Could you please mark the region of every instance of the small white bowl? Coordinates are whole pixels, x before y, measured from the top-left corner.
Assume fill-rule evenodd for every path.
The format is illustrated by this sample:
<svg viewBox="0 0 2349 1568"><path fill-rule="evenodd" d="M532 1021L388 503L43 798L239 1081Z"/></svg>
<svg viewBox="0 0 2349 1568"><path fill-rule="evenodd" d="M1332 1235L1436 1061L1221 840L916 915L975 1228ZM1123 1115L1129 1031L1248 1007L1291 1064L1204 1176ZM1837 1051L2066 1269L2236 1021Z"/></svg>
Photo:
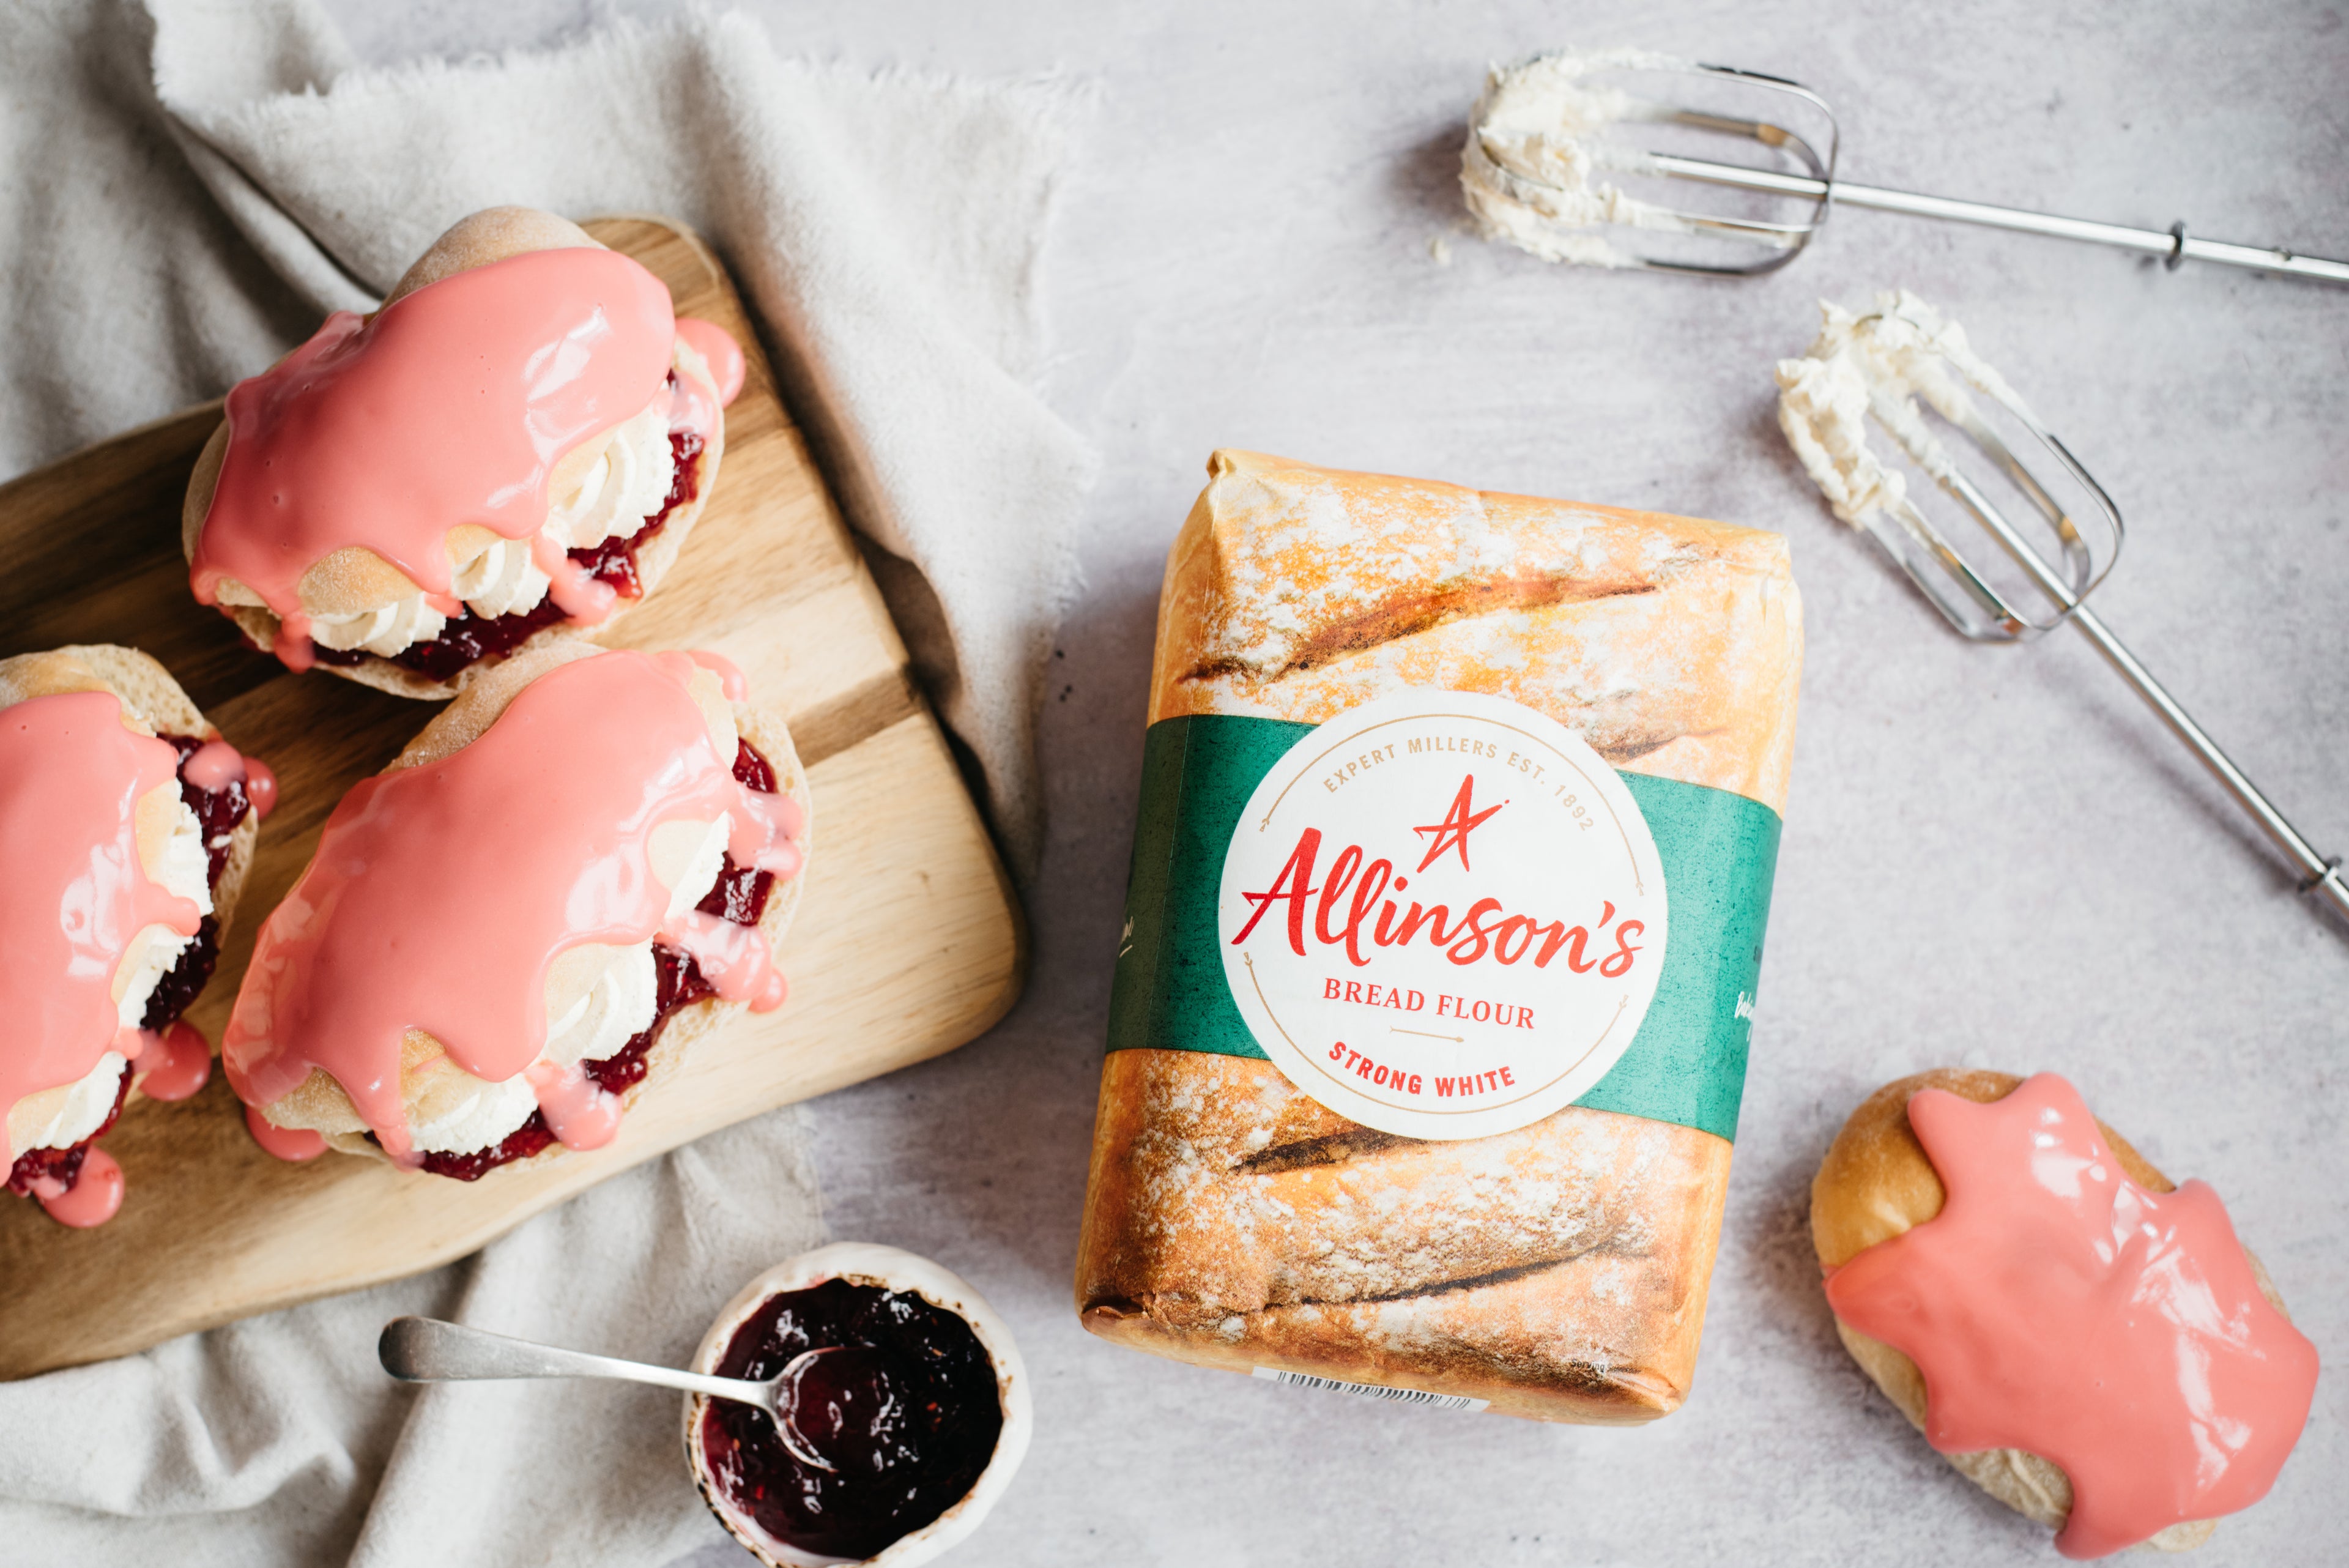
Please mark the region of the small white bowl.
<svg viewBox="0 0 2349 1568"><path fill-rule="evenodd" d="M702 1496L722 1525L768 1568L826 1568L857 1561L881 1568L908 1568L935 1560L971 1534L1010 1483L1029 1447L1032 1426L1031 1403L1023 1365L1006 1323L968 1283L936 1262L901 1250L878 1244L842 1242L817 1249L777 1265L756 1277L720 1312L692 1358L693 1370L712 1375L741 1325L774 1295L800 1291L836 1279L915 1294L967 1322L994 1364L1003 1420L992 1457L968 1493L932 1522L900 1538L874 1558L853 1560L812 1553L776 1540L732 1504L716 1480L701 1441L707 1396L688 1395L685 1404L685 1438L689 1466Z"/></svg>

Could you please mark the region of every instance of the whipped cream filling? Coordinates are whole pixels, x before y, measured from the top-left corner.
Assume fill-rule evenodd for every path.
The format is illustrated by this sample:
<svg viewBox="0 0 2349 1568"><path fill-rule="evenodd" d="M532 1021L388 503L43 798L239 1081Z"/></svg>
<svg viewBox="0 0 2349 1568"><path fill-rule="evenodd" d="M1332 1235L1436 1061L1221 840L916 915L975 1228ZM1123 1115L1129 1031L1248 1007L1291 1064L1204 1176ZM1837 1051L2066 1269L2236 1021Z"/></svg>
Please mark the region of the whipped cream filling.
<svg viewBox="0 0 2349 1568"><path fill-rule="evenodd" d="M548 515L541 532L563 551L594 547L613 537L633 536L665 503L674 477L674 459L668 438L671 395L666 388L646 409L606 433L595 456L580 467L577 480L550 496ZM548 576L533 560L533 538L496 539L452 565L452 593L476 616L487 618L529 611L543 601L551 588ZM398 598L354 612L312 615L310 636L315 644L337 651L362 650L387 659L440 636L448 621L419 588ZM217 594L222 603L266 608L257 594L234 579L222 579Z"/></svg>
<svg viewBox="0 0 2349 1568"><path fill-rule="evenodd" d="M1778 361L1779 423L1786 440L1840 520L1859 527L1878 514L1897 516L1910 508L1905 473L1886 464L1868 442L1868 421L1874 418L1917 466L1937 482L1948 482L1958 471L1950 452L1925 422L1919 400L1952 423L1964 428L1980 419L1971 394L1976 391L2030 421L2031 411L2006 381L1971 350L1962 328L1906 289L1878 293L1874 314L1862 317L1823 300L1821 332L1802 358Z"/></svg>
<svg viewBox="0 0 2349 1568"><path fill-rule="evenodd" d="M536 607L549 591L550 580L533 560L532 541L499 539L454 568L452 587L474 615L488 618L525 611Z"/></svg>
<svg viewBox="0 0 2349 1568"><path fill-rule="evenodd" d="M45 1123L32 1129L26 1141L15 1151L18 1155L37 1148L67 1148L92 1136L104 1122L114 1105L127 1061L119 1053L110 1050L103 1054L92 1069L68 1087Z"/></svg>
<svg viewBox="0 0 2349 1568"><path fill-rule="evenodd" d="M551 498L548 518L541 532L564 551L595 547L612 538L631 536L664 504L673 479L674 461L667 437L667 399L660 400L614 431L574 484ZM533 559L532 541L499 539L456 566L453 587L475 615L489 618L526 611L542 602L551 588L548 578Z"/></svg>
<svg viewBox="0 0 2349 1568"><path fill-rule="evenodd" d="M657 1008L657 975L651 940L626 946L585 944L563 951L550 967L545 991L548 1039L537 1060L565 1069L612 1056L653 1023ZM419 1152L464 1153L493 1147L527 1121L539 1103L526 1070L497 1084L475 1079L472 1094L437 1116L420 1119L410 1113L410 1136ZM713 822L673 821L658 825L650 837L649 855L654 873L672 891L666 919L674 921L706 898L721 874L731 817L723 814Z"/></svg>
<svg viewBox="0 0 2349 1568"><path fill-rule="evenodd" d="M674 476L673 452L668 441L671 396L666 389L650 405L611 432L597 460L588 464L576 484L552 498L546 531L566 549L591 548L615 536L631 536L664 504Z"/></svg>
<svg viewBox="0 0 2349 1568"><path fill-rule="evenodd" d="M319 614L312 617L310 635L315 644L339 651L360 649L388 657L417 643L436 639L446 626L446 617L426 602L421 589L414 594L372 608L346 615Z"/></svg>
<svg viewBox="0 0 2349 1568"><path fill-rule="evenodd" d="M135 933L118 964L112 985L121 1027L136 1029L140 1025L154 990L194 939L160 923L148 925ZM150 879L173 895L193 902L201 914L212 914L213 908L209 878L209 855L199 819L183 800L173 798L171 828L157 863L144 867ZM176 794L179 787L176 782L167 786Z"/></svg>
<svg viewBox="0 0 2349 1568"><path fill-rule="evenodd" d="M1493 67L1473 112L1460 171L1464 199L1482 237L1516 246L1546 260L1609 267L1634 265L1637 258L1619 250L1595 230L1616 225L1685 234L1691 226L1671 211L1633 198L1603 176L1603 172L1652 172L1648 155L1613 140L1606 132L1618 122L1661 119L1669 109L1590 78L1596 73L1622 68L1686 69L1685 61L1631 47L1584 52L1559 51L1510 67Z"/></svg>

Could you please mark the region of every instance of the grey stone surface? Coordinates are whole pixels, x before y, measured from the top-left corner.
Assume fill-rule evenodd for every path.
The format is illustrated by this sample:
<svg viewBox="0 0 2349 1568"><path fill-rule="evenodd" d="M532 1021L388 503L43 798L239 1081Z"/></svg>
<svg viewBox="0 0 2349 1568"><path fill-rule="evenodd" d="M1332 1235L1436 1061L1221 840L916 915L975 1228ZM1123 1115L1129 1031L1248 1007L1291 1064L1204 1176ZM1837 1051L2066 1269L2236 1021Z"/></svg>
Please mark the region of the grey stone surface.
<svg viewBox="0 0 2349 1568"><path fill-rule="evenodd" d="M960 1563L2044 1563L2053 1547L1942 1466L1837 1346L1804 1228L1808 1178L1843 1116L1878 1082L1941 1063L2060 1070L2168 1172L2212 1180L2329 1363L2349 1347L2341 1196L2349 940L2294 898L2273 859L2076 636L2023 649L1966 647L1817 502L1774 429L1770 363L1808 342L1818 295L1853 303L1901 283L1952 313L2120 501L2133 538L2102 602L2110 620L2321 846L2349 850L2349 294L1853 211L1787 272L1744 285L1555 269L1455 234L1454 154L1485 63L1568 42L1631 42L1800 78L1842 110L1849 178L2349 256L2349 33L2341 5L1781 5L1189 0L863 0L852 6L760 5L785 50L958 73L1066 72L1100 88L1051 248L1052 396L1107 458L1043 732L1053 830L1034 910L1034 977L1013 1017L968 1050L815 1106L835 1232L916 1248L967 1273L1012 1318L1036 1376L1040 1434L1022 1479ZM1365 1407L1130 1355L1083 1335L1068 1293L1141 747L1141 720L1160 561L1215 446L1226 444L1475 484L1721 517L1787 534L1806 601L1809 648L1797 758L1736 1166L1698 1385L1687 1409L1649 1429L1597 1431ZM2345 1562L2344 1388L2333 1372L2274 1494L2199 1555L2209 1566ZM371 60L550 42L604 11L571 4L338 0L343 21ZM696 1563L740 1560L718 1539Z"/></svg>

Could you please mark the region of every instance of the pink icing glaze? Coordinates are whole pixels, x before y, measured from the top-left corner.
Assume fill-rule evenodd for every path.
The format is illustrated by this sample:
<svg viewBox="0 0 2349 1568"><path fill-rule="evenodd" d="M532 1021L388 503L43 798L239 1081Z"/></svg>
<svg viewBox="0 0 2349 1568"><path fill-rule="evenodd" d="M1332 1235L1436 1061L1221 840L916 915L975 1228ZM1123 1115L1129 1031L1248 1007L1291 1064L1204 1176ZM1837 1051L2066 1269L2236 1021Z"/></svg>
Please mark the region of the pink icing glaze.
<svg viewBox="0 0 2349 1568"><path fill-rule="evenodd" d="M665 933L692 955L720 997L747 1001L753 1011L765 1012L780 1007L788 996L786 978L771 962L765 936L756 928L689 909Z"/></svg>
<svg viewBox="0 0 2349 1568"><path fill-rule="evenodd" d="M278 798L278 782L274 771L257 758L244 757L243 762L245 772L246 795L257 817L265 819L275 808Z"/></svg>
<svg viewBox="0 0 2349 1568"><path fill-rule="evenodd" d="M669 417L669 431L673 433L689 431L705 440L719 421L719 405L713 402L703 385L689 377L679 375L672 387Z"/></svg>
<svg viewBox="0 0 2349 1568"><path fill-rule="evenodd" d="M281 1127L264 1118L257 1108L247 1106L244 1119L251 1136L263 1149L278 1159L291 1163L301 1163L318 1158L326 1152L328 1147L323 1135L314 1130Z"/></svg>
<svg viewBox="0 0 2349 1568"><path fill-rule="evenodd" d="M191 1024L177 1020L160 1033L140 1031L140 1051L131 1060L140 1092L149 1098L167 1102L183 1101L198 1092L211 1076L212 1054L208 1042Z"/></svg>
<svg viewBox="0 0 2349 1568"><path fill-rule="evenodd" d="M34 1183L34 1194L47 1212L58 1222L73 1228L90 1228L105 1223L119 1211L124 1197L126 1181L119 1162L101 1148L92 1147L86 1152L78 1175L69 1189L47 1178Z"/></svg>
<svg viewBox="0 0 2349 1568"><path fill-rule="evenodd" d="M699 353L708 363L719 394L721 406L730 406L739 395L746 377L746 359L739 343L724 327L702 318L678 317L676 323L676 333Z"/></svg>
<svg viewBox="0 0 2349 1568"><path fill-rule="evenodd" d="M2070 1477L2075 1498L2057 1548L2069 1558L2097 1557L2145 1540L2171 1524L2235 1512L2264 1496L2305 1424L2317 1373L2316 1349L2264 1300L2219 1197L2200 1180L2156 1195L2128 1180L2071 1084L2042 1073L1992 1105L1928 1088L1909 1101L1908 1116L1948 1193L1939 1216L1852 1258L1827 1279L1827 1298L1841 1321L1906 1353L1922 1370L1928 1391L1927 1440L1945 1453L2017 1448L2053 1460Z"/></svg>
<svg viewBox="0 0 2349 1568"><path fill-rule="evenodd" d="M0 1033L0 1115L28 1095L78 1081L94 1069L122 1032L110 984L132 937L150 923L192 937L201 920L198 907L149 879L137 852L135 806L140 798L159 786L178 790L178 754L171 743L125 729L119 700L109 691L42 695L0 711L0 992L10 1003L9 1027Z"/></svg>
<svg viewBox="0 0 2349 1568"><path fill-rule="evenodd" d="M738 666L721 655L706 650L692 650L688 655L697 665L719 678L724 694L730 702L742 702L747 697L747 679Z"/></svg>
<svg viewBox="0 0 2349 1568"><path fill-rule="evenodd" d="M203 791L218 792L246 776L245 762L226 741L215 738L204 743L190 755L182 765L181 775L186 782Z"/></svg>
<svg viewBox="0 0 2349 1568"><path fill-rule="evenodd" d="M788 877L798 870L802 815L789 797L748 790L732 777L733 756L720 757L688 685L698 666L685 654L613 651L555 668L528 685L478 740L441 760L364 779L335 808L312 863L264 927L222 1044L231 1085L248 1104L268 1105L321 1068L339 1083L388 1155L405 1160L412 1149L398 1083L401 1040L411 1026L433 1035L460 1068L496 1083L533 1068L545 1043L544 976L559 952L583 943L629 945L658 938L694 955L719 996L765 1009L783 999L763 936L696 913L667 921L668 893L650 871L648 842L661 822L730 817L731 859ZM607 1115L568 1075L540 1073L530 1083L558 1137L608 1137Z"/></svg>
<svg viewBox="0 0 2349 1568"><path fill-rule="evenodd" d="M617 1134L621 1110L619 1097L605 1091L577 1067L560 1067L546 1062L534 1062L524 1071L550 1129L560 1143L580 1151L605 1146Z"/></svg>
<svg viewBox="0 0 2349 1568"><path fill-rule="evenodd" d="M616 590L593 575L589 569L572 558L560 545L542 533L532 539L532 561L549 579L549 597L572 621L593 626L606 618L617 597Z"/></svg>
<svg viewBox="0 0 2349 1568"><path fill-rule="evenodd" d="M574 248L528 253L455 274L406 296L367 319L340 311L277 366L233 388L225 405L231 437L190 570L197 599L215 604L222 579L233 578L256 592L283 622L275 652L291 668L305 668L313 658L297 587L309 567L341 547L363 546L395 566L448 611L455 606L446 535L460 524L480 524L508 538L533 537L533 559L552 579L554 602L576 620L602 619L613 595L540 533L548 511L548 472L566 452L643 410L662 389L674 356L675 325L667 289L635 260L604 249Z"/></svg>

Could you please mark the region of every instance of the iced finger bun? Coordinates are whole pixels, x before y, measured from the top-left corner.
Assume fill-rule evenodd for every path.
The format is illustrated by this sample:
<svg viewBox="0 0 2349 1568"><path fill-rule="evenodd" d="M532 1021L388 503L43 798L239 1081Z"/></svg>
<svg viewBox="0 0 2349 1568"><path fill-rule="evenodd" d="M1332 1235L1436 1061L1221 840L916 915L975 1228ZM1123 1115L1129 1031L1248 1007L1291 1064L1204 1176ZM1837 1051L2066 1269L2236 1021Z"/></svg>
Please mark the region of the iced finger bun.
<svg viewBox="0 0 2349 1568"><path fill-rule="evenodd" d="M2271 1281L2238 1240L2215 1192L2199 1180L2178 1186L2093 1116L2061 1077L1942 1069L1888 1084L1857 1107L1829 1150L1813 1184L1812 1232L1842 1341L1863 1369L1955 1468L2007 1506L2054 1530L2064 1555L2090 1558L2139 1543L2171 1552L2201 1544L2218 1518L2263 1497L2306 1421L2316 1373L2315 1348L2292 1327Z"/></svg>
<svg viewBox="0 0 2349 1568"><path fill-rule="evenodd" d="M450 697L499 663L564 635L603 628L656 588L676 559L715 484L724 444L723 406L741 382L740 348L715 325L675 317L667 288L645 267L551 213L511 206L474 213L440 235L371 316L336 312L305 345L229 393L222 422L201 454L183 505L183 543L195 597L231 616L250 640L297 670L317 665L401 696Z"/></svg>

